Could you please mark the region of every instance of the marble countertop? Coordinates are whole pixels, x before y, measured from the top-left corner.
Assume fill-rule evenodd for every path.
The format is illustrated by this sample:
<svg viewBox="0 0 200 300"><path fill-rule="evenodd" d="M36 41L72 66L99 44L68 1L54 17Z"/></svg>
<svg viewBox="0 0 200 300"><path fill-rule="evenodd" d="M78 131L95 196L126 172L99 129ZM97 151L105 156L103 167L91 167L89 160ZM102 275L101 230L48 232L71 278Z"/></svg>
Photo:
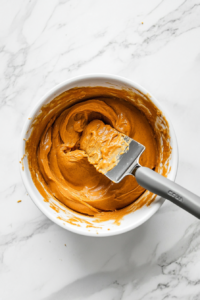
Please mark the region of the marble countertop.
<svg viewBox="0 0 200 300"><path fill-rule="evenodd" d="M1 0L0 6L0 180L0 300L62 300L67 299L108 300L189 299L200 300L200 221L167 201L154 217L138 228L125 234L108 238L91 238L77 235L60 228L44 216L35 206L24 188L19 172L18 150L20 133L28 113L38 99L52 87L64 80L80 74L102 72L120 75L136 81L148 89L161 103L169 113L176 133L179 147L179 165L177 182L195 193L200 195L200 64L200 0L194 0L134 0L84 0L37 0L33 1L17 0Z"/></svg>

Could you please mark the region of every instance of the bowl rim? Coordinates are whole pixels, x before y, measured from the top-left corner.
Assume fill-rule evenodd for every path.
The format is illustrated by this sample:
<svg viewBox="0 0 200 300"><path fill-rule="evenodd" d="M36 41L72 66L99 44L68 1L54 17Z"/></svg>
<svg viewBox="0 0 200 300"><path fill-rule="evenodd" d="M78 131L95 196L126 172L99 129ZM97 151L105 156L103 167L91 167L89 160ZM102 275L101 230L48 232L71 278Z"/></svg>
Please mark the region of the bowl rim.
<svg viewBox="0 0 200 300"><path fill-rule="evenodd" d="M174 129L170 119L167 113L165 107L164 109L157 99L142 86L134 81L121 76L111 74L107 73L92 73L90 74L85 74L73 77L62 82L56 85L52 88L39 99L34 105L28 114L28 117L25 122L20 136L19 155L19 162L24 154L24 140L23 140L30 125L30 120L44 104L45 101L50 97L54 97L54 94L60 92L58 91L66 86L66 91L68 85L73 84L82 80L96 79L113 80L119 81L122 84L131 86L136 89L140 91L144 94L149 94L151 97L151 101L161 110L163 114L166 118L169 124L170 132L171 139L173 143L173 165L170 172L168 178L174 182L177 174L178 166L178 146L176 137ZM72 226L66 222L65 226L61 220L57 219L55 215L50 213L41 203L41 202L32 189L25 171L22 170L21 164L19 164L21 177L25 187L32 200L39 209L52 221L63 228L72 232L83 235L87 236L100 237L105 237L112 236L124 233L136 228L144 223L154 215L161 207L165 200L159 196L156 197L156 201L157 205L152 206L146 214L140 219L135 223L129 225L129 226L121 228L117 225L117 230L114 231L100 232L97 235L93 232L85 230L85 228L76 226Z"/></svg>

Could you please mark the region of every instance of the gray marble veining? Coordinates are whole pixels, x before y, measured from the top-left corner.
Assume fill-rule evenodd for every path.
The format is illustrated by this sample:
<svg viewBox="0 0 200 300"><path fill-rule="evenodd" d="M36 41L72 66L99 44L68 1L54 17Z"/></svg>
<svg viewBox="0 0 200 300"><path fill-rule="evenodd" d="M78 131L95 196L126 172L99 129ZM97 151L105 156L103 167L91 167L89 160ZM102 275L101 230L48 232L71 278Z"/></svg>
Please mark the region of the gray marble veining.
<svg viewBox="0 0 200 300"><path fill-rule="evenodd" d="M124 76L141 84L154 94L168 111L175 129L179 146L180 161L177 182L200 195L199 173L200 167L199 155L200 151L200 118L200 0L141 0L109 0L105 1L51 0L1 0L0 5L0 170L0 300L37 300L62 300L66 299L109 300L133 300L167 299L200 300L200 224L198 220L166 201L158 213L147 222L133 231L110 238L92 238L75 235L60 228L47 219L35 206L28 195L22 183L19 172L18 149L20 133L29 111L40 97L56 84L64 80L80 74L96 72L111 73ZM196 145L192 150L190 144Z"/></svg>

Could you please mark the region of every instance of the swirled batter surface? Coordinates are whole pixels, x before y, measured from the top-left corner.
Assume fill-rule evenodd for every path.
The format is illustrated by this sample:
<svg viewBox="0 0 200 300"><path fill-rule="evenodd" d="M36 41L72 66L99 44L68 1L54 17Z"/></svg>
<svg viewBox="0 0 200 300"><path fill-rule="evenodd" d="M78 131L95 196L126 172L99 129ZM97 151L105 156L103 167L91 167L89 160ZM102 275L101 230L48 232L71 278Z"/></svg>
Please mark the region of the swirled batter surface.
<svg viewBox="0 0 200 300"><path fill-rule="evenodd" d="M88 100L78 103L69 108L65 109L60 113L56 113L51 118L43 131L41 131L37 151L36 159L45 184L52 195L68 207L78 212L89 215L94 215L102 211L113 211L121 209L134 202L145 190L138 185L134 177L130 176L124 178L122 182L115 184L95 169L93 165L89 163L88 158L83 145L88 143L87 127L93 126L93 138L97 133L105 144L109 136L108 131L114 129L134 139L144 145L146 149L142 155L140 161L141 165L151 168L155 168L157 159L157 147L152 128L143 113L129 103L121 99L101 97Z"/></svg>
<svg viewBox="0 0 200 300"><path fill-rule="evenodd" d="M49 103L43 106L33 121L30 129L26 136L27 140L25 150L27 156L29 169L34 183L44 200L50 202L50 207L54 207L58 200L65 205L66 210L71 209L76 212L96 217L91 219L96 223L113 219L115 224L119 224L122 217L127 214L136 210L144 205L150 205L156 196L138 185L134 177L128 176L116 185L96 170L92 163L100 162L99 168L108 166L102 165L101 158L108 154L110 149L115 151L120 143L120 136L117 132L127 135L144 145L146 149L140 159L141 165L154 169L166 177L170 169L169 164L171 152L169 129L169 125L162 113L151 101L148 95L144 95L139 90L121 89L113 87L98 87L79 87L71 89L57 96ZM102 144L105 152L100 151ZM67 222L74 224L70 218ZM88 145L93 146L89 149Z"/></svg>

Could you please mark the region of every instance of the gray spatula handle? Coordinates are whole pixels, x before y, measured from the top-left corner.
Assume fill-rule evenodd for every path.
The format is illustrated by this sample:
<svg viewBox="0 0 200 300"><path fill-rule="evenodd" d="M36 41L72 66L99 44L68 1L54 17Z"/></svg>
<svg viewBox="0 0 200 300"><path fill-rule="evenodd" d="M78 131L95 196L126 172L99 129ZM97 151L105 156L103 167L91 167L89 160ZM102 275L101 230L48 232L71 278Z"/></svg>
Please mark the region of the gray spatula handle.
<svg viewBox="0 0 200 300"><path fill-rule="evenodd" d="M137 181L139 185L148 190L169 200L190 213L200 219L200 197L192 193L186 189L168 179L164 177L152 170L145 167L139 167L134 174Z"/></svg>

